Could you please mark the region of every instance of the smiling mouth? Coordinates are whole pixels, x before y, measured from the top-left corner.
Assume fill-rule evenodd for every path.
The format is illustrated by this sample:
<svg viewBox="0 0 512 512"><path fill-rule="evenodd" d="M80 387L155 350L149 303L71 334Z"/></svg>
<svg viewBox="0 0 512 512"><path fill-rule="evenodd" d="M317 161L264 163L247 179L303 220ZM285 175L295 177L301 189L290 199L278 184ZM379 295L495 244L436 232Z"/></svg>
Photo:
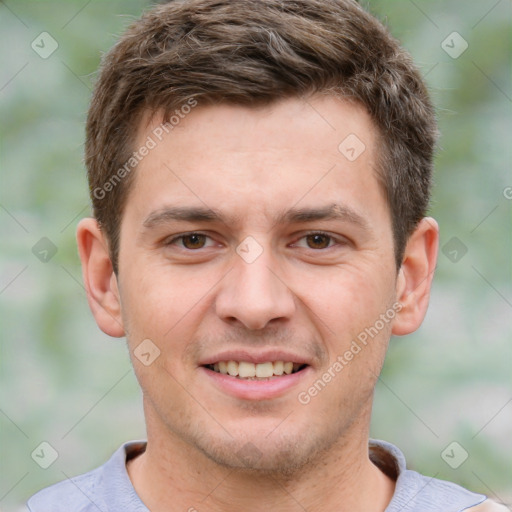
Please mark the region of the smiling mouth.
<svg viewBox="0 0 512 512"><path fill-rule="evenodd" d="M220 361L216 363L206 365L203 367L215 372L243 380L268 380L296 373L304 369L309 365L297 363L280 361L271 362L255 363L243 361Z"/></svg>

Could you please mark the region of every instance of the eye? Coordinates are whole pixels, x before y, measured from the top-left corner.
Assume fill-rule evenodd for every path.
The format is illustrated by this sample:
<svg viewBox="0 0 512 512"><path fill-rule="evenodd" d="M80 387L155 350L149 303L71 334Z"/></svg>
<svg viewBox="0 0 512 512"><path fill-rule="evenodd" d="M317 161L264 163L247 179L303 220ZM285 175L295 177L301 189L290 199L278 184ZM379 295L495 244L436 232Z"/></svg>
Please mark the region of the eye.
<svg viewBox="0 0 512 512"><path fill-rule="evenodd" d="M166 246L174 245L178 245L182 248L189 250L194 250L201 249L205 247L206 241L210 238L206 235L201 233L192 232L194 233L188 233L177 236L165 242Z"/></svg>
<svg viewBox="0 0 512 512"><path fill-rule="evenodd" d="M298 240L306 240L306 248L316 250L320 250L329 248L335 245L339 245L344 243L341 240L337 239L331 235L323 232L314 232L306 234Z"/></svg>

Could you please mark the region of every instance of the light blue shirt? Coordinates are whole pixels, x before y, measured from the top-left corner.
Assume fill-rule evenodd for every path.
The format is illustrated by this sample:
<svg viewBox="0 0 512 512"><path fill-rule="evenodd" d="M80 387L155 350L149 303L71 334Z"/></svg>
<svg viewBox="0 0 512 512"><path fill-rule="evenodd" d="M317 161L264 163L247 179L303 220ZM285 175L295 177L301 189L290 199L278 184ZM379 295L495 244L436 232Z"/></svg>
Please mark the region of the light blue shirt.
<svg viewBox="0 0 512 512"><path fill-rule="evenodd" d="M150 512L138 496L131 482L126 469L126 460L144 451L146 445L145 441L132 441L121 446L105 464L90 472L64 481L39 491L27 503L30 512ZM485 495L473 493L453 483L424 476L414 471L406 469L406 462L403 454L397 447L384 441L370 440L369 448L372 461L386 473L396 473L396 485L394 495L385 512L459 512L476 505L487 499Z"/></svg>

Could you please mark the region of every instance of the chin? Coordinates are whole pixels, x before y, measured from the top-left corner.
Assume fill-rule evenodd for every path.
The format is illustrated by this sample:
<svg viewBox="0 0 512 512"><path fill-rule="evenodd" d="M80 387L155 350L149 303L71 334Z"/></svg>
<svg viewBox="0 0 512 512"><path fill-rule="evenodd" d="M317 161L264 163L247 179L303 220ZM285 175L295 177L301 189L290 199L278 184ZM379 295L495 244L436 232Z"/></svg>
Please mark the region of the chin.
<svg viewBox="0 0 512 512"><path fill-rule="evenodd" d="M283 477L290 477L299 473L306 465L310 465L316 459L321 458L321 453L331 447L336 436L320 437L315 436L309 428L302 433L288 430L278 434L269 430L259 435L253 431L249 436L246 431L230 437L225 434L219 437L202 434L194 440L195 447L207 457L218 465L230 469L245 472L252 475Z"/></svg>
<svg viewBox="0 0 512 512"><path fill-rule="evenodd" d="M236 469L238 472L243 471L253 474L290 476L301 470L310 460L302 447L298 447L295 442L283 443L279 446L266 446L263 451L253 443L248 441L235 443L231 442L228 446L210 446L201 450L208 458L220 466L231 469Z"/></svg>

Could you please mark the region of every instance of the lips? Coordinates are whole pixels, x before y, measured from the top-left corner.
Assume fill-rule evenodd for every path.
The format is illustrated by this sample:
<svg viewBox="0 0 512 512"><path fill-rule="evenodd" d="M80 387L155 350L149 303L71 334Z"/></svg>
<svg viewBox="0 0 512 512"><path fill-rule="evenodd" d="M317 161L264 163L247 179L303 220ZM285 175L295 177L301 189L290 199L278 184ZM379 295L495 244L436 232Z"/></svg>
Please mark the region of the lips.
<svg viewBox="0 0 512 512"><path fill-rule="evenodd" d="M295 357L288 355L290 359L266 359L254 356L253 359L260 359L256 363L238 355L236 359L231 353L231 358L221 358L199 366L200 375L204 376L206 382L222 393L243 401L267 401L280 398L288 395L293 399L296 395L296 390L304 388L304 382L309 381L314 371L313 367L307 363L294 361ZM227 372L221 374L221 369ZM291 373L285 373L285 369ZM271 370L273 375L269 376Z"/></svg>

